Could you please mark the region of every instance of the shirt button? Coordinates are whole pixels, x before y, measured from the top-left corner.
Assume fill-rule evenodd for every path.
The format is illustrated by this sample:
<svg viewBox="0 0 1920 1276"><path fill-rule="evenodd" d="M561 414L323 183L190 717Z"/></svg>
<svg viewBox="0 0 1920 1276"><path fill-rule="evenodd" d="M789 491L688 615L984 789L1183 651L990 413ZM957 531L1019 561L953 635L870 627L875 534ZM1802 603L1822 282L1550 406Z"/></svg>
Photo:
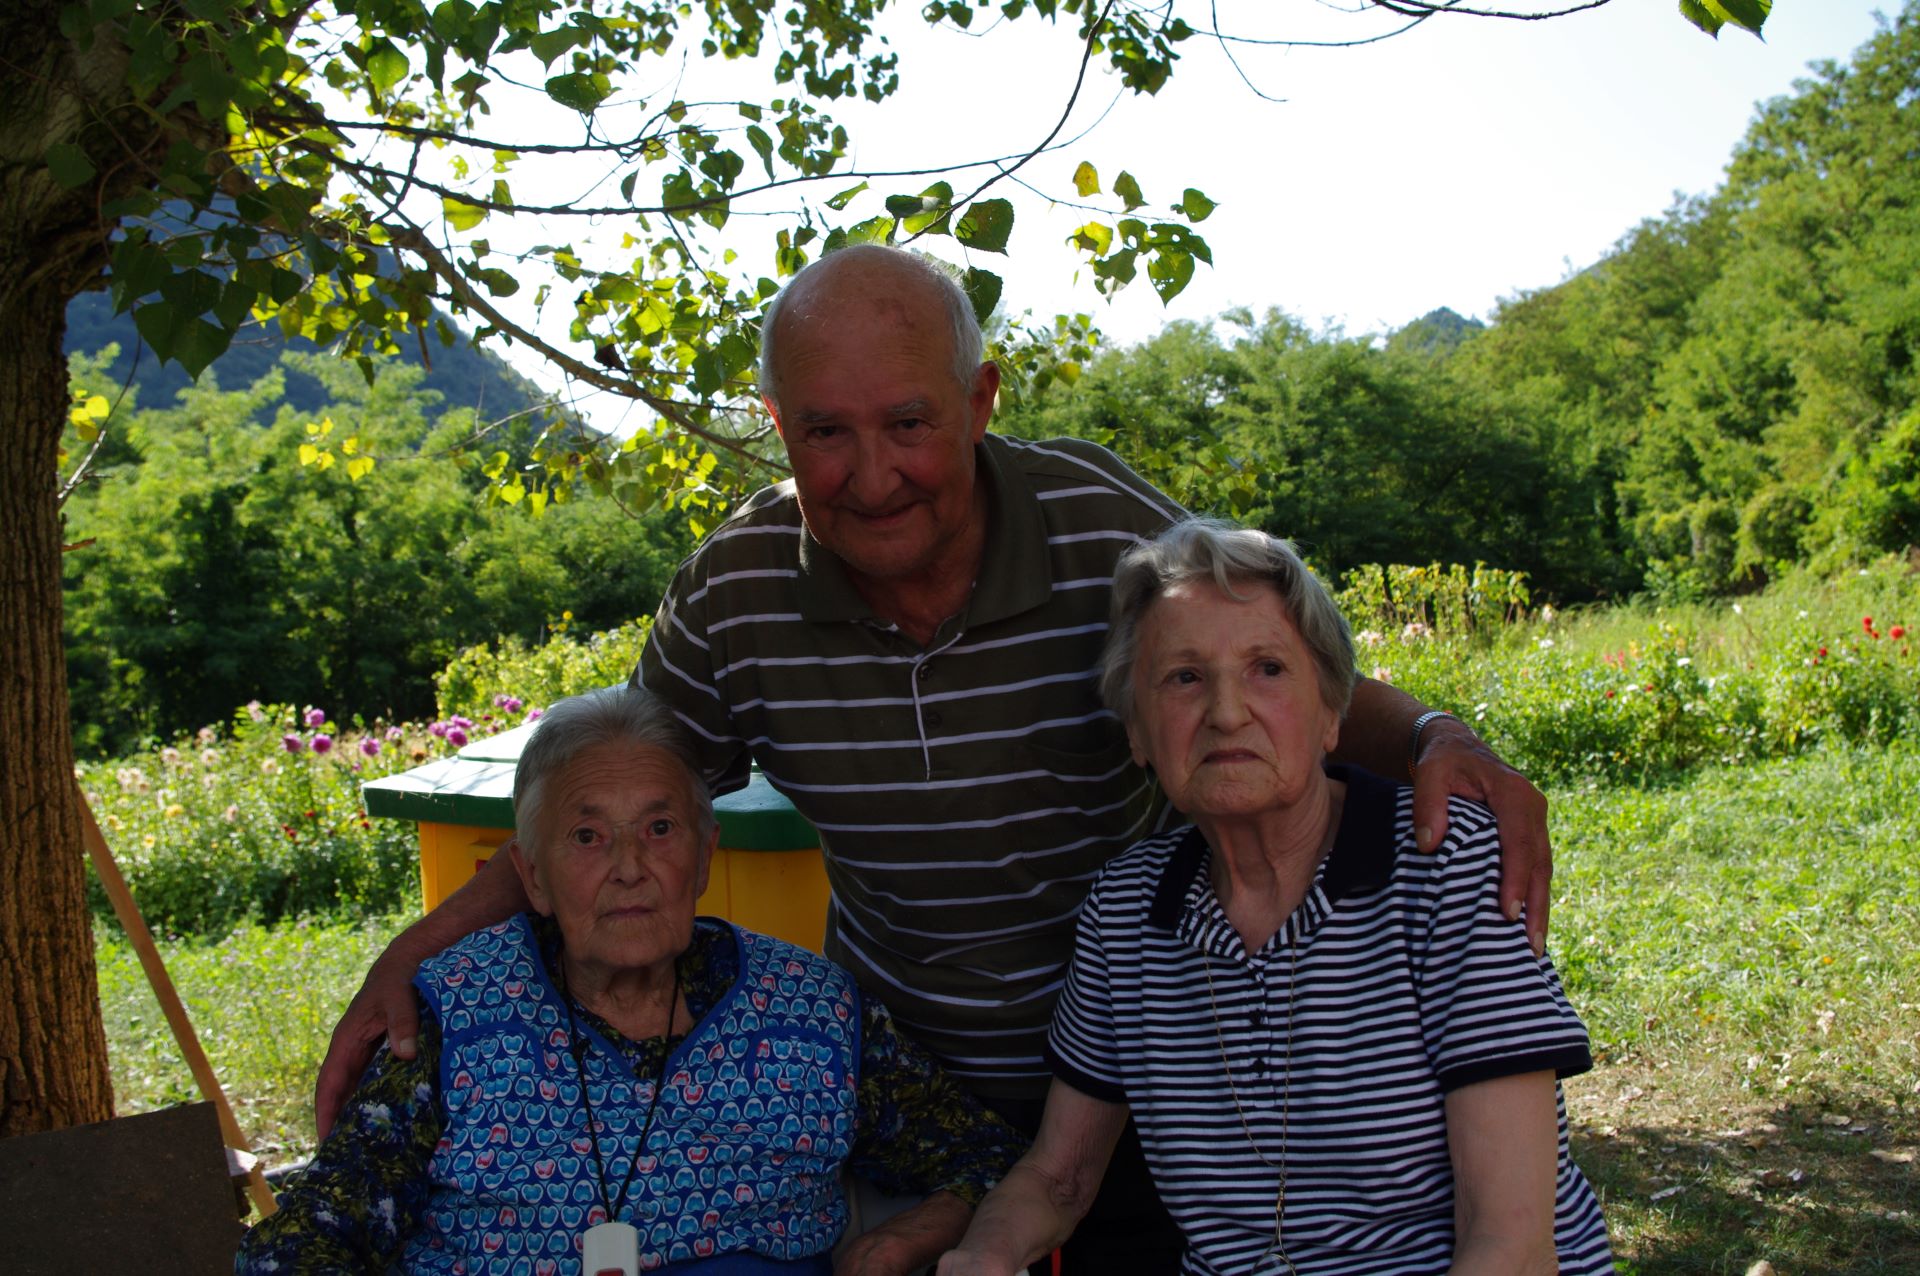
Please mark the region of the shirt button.
<svg viewBox="0 0 1920 1276"><path fill-rule="evenodd" d="M931 668L930 664L924 663L919 666L916 676L919 681L923 683L929 680L931 673Z"/></svg>

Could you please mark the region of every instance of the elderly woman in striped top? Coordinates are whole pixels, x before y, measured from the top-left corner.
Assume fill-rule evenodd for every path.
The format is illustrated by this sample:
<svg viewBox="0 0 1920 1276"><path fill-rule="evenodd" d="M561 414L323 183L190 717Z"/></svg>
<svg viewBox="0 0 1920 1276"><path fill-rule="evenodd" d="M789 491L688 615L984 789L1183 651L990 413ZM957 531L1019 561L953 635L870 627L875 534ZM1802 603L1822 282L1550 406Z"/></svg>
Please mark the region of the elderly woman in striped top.
<svg viewBox="0 0 1920 1276"><path fill-rule="evenodd" d="M1136 1120L1157 1187L1188 1239L1183 1271L1195 1273L1611 1273L1607 1232L1592 1190L1570 1160L1558 1079L1591 1067L1587 1038L1550 964L1498 908L1499 835L1486 809L1456 798L1435 853L1417 853L1409 787L1328 764L1355 676L1351 637L1332 600L1284 540L1195 519L1128 553L1118 566L1101 692L1188 826L1144 840L1104 869L1081 914L1076 954L1048 1041L1055 1078L1036 1145L981 1207L961 1246L941 1260L942 1276L1014 1272L1065 1238L1091 1198L1129 1113Z"/></svg>

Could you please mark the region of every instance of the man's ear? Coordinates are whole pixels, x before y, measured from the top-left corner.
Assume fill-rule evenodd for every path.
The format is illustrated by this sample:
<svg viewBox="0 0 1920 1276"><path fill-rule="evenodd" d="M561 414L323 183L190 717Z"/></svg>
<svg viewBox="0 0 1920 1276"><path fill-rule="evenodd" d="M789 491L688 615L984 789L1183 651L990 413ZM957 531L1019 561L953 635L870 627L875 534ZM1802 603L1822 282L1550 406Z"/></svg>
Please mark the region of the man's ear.
<svg viewBox="0 0 1920 1276"><path fill-rule="evenodd" d="M524 849L517 837L508 842L503 850L510 854L528 900L533 909L542 916L552 916L552 904L544 889L535 857Z"/></svg>
<svg viewBox="0 0 1920 1276"><path fill-rule="evenodd" d="M769 415L772 419L778 434L784 440L784 431L781 421L778 405L771 396L762 393L761 400Z"/></svg>
<svg viewBox="0 0 1920 1276"><path fill-rule="evenodd" d="M976 444L983 438L995 407L1001 376L997 363L989 360L982 363L976 374L968 398L972 439Z"/></svg>

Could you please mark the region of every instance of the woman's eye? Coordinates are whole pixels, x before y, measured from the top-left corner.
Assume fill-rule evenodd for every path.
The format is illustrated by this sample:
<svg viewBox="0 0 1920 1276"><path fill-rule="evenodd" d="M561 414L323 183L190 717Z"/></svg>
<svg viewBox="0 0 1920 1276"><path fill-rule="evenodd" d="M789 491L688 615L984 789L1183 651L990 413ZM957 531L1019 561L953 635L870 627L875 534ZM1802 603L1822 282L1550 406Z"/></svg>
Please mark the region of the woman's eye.
<svg viewBox="0 0 1920 1276"><path fill-rule="evenodd" d="M1262 674L1271 677L1279 677L1283 670L1279 661L1261 661L1259 667Z"/></svg>
<svg viewBox="0 0 1920 1276"><path fill-rule="evenodd" d="M1176 685L1191 685L1199 681L1199 675L1192 669L1181 669L1173 672L1169 677L1169 681Z"/></svg>
<svg viewBox="0 0 1920 1276"><path fill-rule="evenodd" d="M598 831L590 827L583 826L572 831L568 837L570 844L580 847L591 847L599 843L600 837Z"/></svg>

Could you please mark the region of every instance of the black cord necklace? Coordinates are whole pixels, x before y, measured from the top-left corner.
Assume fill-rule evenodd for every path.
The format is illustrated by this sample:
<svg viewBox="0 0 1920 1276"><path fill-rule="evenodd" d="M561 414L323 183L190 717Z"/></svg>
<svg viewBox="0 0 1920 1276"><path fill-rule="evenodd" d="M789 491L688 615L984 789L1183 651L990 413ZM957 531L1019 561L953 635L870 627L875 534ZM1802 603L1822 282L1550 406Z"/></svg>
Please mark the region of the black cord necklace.
<svg viewBox="0 0 1920 1276"><path fill-rule="evenodd" d="M596 1183L609 1222L619 1221L619 1210L623 1207L641 1156L645 1150L664 1083L680 991L680 966L678 954L674 959L668 1023L662 1039L661 1055L640 1137L616 1199L608 1194L606 1164L601 1151L584 1068L584 1057L589 1045L579 1030L562 964L562 993L569 1021L570 1051L575 1061L583 1108L594 1157Z"/></svg>

